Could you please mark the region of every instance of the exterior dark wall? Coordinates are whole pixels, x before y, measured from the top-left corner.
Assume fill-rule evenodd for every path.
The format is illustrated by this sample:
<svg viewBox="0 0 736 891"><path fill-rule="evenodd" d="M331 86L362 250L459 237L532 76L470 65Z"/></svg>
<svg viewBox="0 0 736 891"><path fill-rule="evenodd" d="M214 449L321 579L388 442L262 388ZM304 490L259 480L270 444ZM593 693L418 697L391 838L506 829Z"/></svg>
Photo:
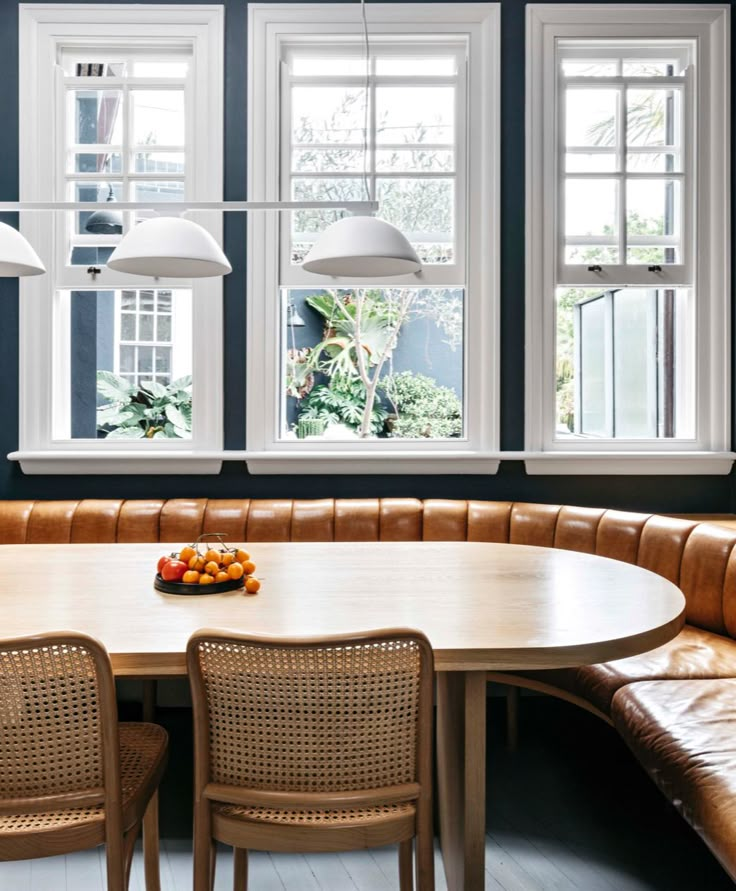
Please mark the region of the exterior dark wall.
<svg viewBox="0 0 736 891"><path fill-rule="evenodd" d="M300 476L250 477L241 462L226 462L219 477L152 476L148 477L24 477L18 465L0 458L0 498L155 497L198 496L225 497L417 496L530 500L676 512L728 512L736 510L736 483L732 477L527 477L520 462L505 462L497 476ZM502 0L501 299L501 448L522 449L524 438L524 50L525 4L519 0ZM225 280L224 379L226 448L244 448L245 406L245 272L246 214L226 215L225 249L235 269ZM226 0L225 155L225 200L242 200L246 193L245 156L246 138L247 4L239 0ZM0 93L0 158L0 195L5 201L18 199L18 82L17 3L13 0L0 0L0 71L4 88ZM18 443L18 318L17 281L0 278L0 407L0 456L14 450ZM3 216L5 222L15 223L13 216Z"/></svg>

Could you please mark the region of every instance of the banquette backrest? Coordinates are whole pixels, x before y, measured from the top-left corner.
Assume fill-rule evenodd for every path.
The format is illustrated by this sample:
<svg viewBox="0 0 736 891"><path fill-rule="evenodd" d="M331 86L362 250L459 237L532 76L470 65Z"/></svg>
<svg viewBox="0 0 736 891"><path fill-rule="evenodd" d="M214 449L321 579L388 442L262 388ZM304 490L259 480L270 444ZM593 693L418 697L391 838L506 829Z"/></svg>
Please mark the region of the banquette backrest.
<svg viewBox="0 0 736 891"><path fill-rule="evenodd" d="M224 532L232 541L486 541L552 547L590 553L637 564L667 578L682 589L687 601L688 623L736 638L736 532L717 526L661 516L601 509L526 503L405 498L359 499L179 499L160 500L0 501L0 539L1 543L170 542L192 541L204 531Z"/></svg>

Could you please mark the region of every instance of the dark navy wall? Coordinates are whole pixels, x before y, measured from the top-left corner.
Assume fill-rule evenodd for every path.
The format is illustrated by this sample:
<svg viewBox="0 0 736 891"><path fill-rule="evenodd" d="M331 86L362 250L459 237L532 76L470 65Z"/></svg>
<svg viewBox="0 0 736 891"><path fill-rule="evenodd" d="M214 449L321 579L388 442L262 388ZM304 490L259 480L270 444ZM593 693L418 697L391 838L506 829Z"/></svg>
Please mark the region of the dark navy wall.
<svg viewBox="0 0 736 891"><path fill-rule="evenodd" d="M1 458L18 447L18 317L17 282L0 278L0 498L155 497L196 496L227 497L417 496L532 500L676 512L728 512L736 510L736 483L732 477L527 477L520 462L503 463L498 476L304 476L250 477L241 462L227 462L218 477L24 477L17 465ZM502 0L502 188L501 439L503 449L523 449L524 297L524 38L525 4L519 0ZM225 280L225 447L243 449L245 417L245 272L246 214L226 215L225 249L235 269ZM225 199L241 200L245 197L247 32L247 4L239 0L226 0L225 165ZM5 86L0 93L0 196L5 201L18 199L18 89L17 3L13 0L0 0L0 79Z"/></svg>

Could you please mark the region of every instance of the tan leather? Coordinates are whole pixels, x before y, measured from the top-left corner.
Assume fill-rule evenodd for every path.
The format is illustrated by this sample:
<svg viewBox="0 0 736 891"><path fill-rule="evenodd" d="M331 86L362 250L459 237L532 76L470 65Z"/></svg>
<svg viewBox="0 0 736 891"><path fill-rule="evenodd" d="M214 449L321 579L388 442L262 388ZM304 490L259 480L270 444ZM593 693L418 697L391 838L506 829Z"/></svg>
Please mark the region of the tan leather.
<svg viewBox="0 0 736 891"><path fill-rule="evenodd" d="M21 544L27 542L27 529L34 502L30 501L0 501L0 542L10 544Z"/></svg>
<svg viewBox="0 0 736 891"><path fill-rule="evenodd" d="M475 541L505 543L509 541L512 502L497 502L469 501L467 508L467 537L469 541Z"/></svg>
<svg viewBox="0 0 736 891"><path fill-rule="evenodd" d="M164 503L160 516L160 541L165 542L179 542L184 541L191 542L201 535L204 530L204 515L206 504L206 499L171 499Z"/></svg>
<svg viewBox="0 0 736 891"><path fill-rule="evenodd" d="M119 500L111 500L91 499L79 502L73 516L71 539L72 543L114 543L117 539L117 524L121 506L123 502Z"/></svg>
<svg viewBox="0 0 736 891"><path fill-rule="evenodd" d="M618 692L614 698L612 714L615 725L635 755L661 790L703 839L732 878L736 880L736 679L714 680L655 681L630 685Z"/></svg>
<svg viewBox="0 0 736 891"><path fill-rule="evenodd" d="M336 541L379 541L380 529L379 499L365 499L338 499L334 501L335 517L335 527L334 532Z"/></svg>
<svg viewBox="0 0 736 891"><path fill-rule="evenodd" d="M70 543L72 534L72 523L75 511L79 502L75 501L64 501L48 502L38 501L34 503L28 522L26 536L26 543Z"/></svg>
<svg viewBox="0 0 736 891"><path fill-rule="evenodd" d="M427 541L467 541L467 502L458 500L427 499L424 503L423 512L423 539Z"/></svg>
<svg viewBox="0 0 736 891"><path fill-rule="evenodd" d="M292 501L287 499L274 499L272 500L251 500L248 519L246 540L251 541L290 541L291 525Z"/></svg>
<svg viewBox="0 0 736 891"><path fill-rule="evenodd" d="M329 498L320 500L295 500L293 503L291 525L291 541L329 541L334 540L334 499Z"/></svg>
<svg viewBox="0 0 736 891"><path fill-rule="evenodd" d="M697 524L691 521L658 516L653 516L648 519L642 531L639 546L637 564L664 577L678 586L682 556L687 539Z"/></svg>
<svg viewBox="0 0 736 891"><path fill-rule="evenodd" d="M642 531L649 519L650 515L613 510L607 510L602 517L597 528L596 545L596 554L625 562L636 564Z"/></svg>
<svg viewBox="0 0 736 891"><path fill-rule="evenodd" d="M510 543L545 547L554 547L554 542L556 525L560 507L554 505L517 503L512 506L510 525Z"/></svg>
<svg viewBox="0 0 736 891"><path fill-rule="evenodd" d="M736 531L711 525L704 524L692 531L688 538L683 554L680 574L679 585L686 598L689 621L702 628L706 628L719 633L725 631L724 618L724 585L728 563L736 541Z"/></svg>
<svg viewBox="0 0 736 891"><path fill-rule="evenodd" d="M422 539L422 503L419 499L407 498L382 498L380 502L380 539L387 541L418 541Z"/></svg>
<svg viewBox="0 0 736 891"><path fill-rule="evenodd" d="M649 680L719 678L736 677L736 642L726 637L687 624L677 637L666 644L647 653L625 659L573 669L574 677L566 687L589 701L603 712L609 713L612 699L618 690L631 683Z"/></svg>
<svg viewBox="0 0 736 891"><path fill-rule="evenodd" d="M161 512L164 504L163 500L157 499L153 500L143 500L125 501L121 507L117 525L117 541L126 543L147 542L155 542L160 540L159 523Z"/></svg>
<svg viewBox="0 0 736 891"><path fill-rule="evenodd" d="M605 511L597 509L564 506L560 509L557 520L555 532L554 547L593 554L596 554L597 532L600 521Z"/></svg>
<svg viewBox="0 0 736 891"><path fill-rule="evenodd" d="M229 539L233 541L245 541L250 499L212 499L207 502L204 515L203 525L206 532L221 532Z"/></svg>

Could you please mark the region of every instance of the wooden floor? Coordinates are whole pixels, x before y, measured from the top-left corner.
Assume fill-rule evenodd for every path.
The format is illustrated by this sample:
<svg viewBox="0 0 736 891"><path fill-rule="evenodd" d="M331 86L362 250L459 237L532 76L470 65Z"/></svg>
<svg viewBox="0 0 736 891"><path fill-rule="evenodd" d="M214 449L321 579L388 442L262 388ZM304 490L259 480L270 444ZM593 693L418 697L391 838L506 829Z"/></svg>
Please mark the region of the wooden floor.
<svg viewBox="0 0 736 891"><path fill-rule="evenodd" d="M516 891L733 891L733 885L702 843L652 785L609 726L567 704L536 696L522 699L520 747L513 755L504 750L502 734L502 702L494 699L490 705L487 860L486 889ZM251 891L398 891L397 856L391 848L340 855L251 855ZM191 887L191 842L185 838L189 824L188 715L165 709L160 717L172 733L172 758L162 794L163 849L162 854L162 891L185 891ZM104 888L104 860L100 850L67 857L0 865L0 891L97 891ZM231 889L232 857L224 848L218 855L217 889ZM144 891L140 853L134 863L131 891ZM437 891L446 889L440 862L437 857Z"/></svg>

